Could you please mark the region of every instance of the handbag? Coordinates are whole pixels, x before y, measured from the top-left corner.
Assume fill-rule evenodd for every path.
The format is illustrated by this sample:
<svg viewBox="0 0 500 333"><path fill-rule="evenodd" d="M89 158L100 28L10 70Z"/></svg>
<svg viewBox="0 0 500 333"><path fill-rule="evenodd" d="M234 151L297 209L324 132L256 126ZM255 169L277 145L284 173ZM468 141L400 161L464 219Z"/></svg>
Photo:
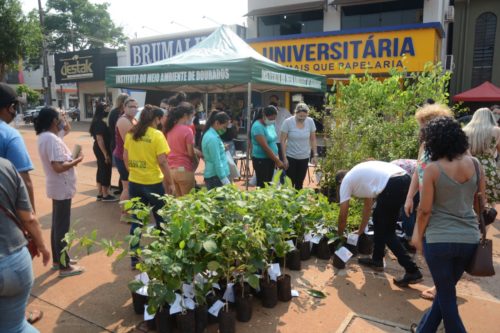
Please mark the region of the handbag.
<svg viewBox="0 0 500 333"><path fill-rule="evenodd" d="M492 241L486 238L486 231L483 210L484 212L484 207L481 193L479 191L479 183L480 175L478 163L476 159L473 159L474 165L476 172L478 191L475 196L475 204L478 208L480 213L478 215L477 213L479 225L481 232L481 238L474 254L469 264L464 271L473 276L482 276L482 277L495 275L495 271L493 265Z"/></svg>
<svg viewBox="0 0 500 333"><path fill-rule="evenodd" d="M482 212L482 213L484 220L485 226L487 226L492 223L496 220L497 212L495 208L491 207L486 207Z"/></svg>
<svg viewBox="0 0 500 333"><path fill-rule="evenodd" d="M40 254L34 240L29 232L24 228L22 226L20 222L17 218L12 212L1 205L0 206L0 210L4 212L8 218L10 218L17 226L21 231L28 242L27 245L28 250L32 258L39 255Z"/></svg>

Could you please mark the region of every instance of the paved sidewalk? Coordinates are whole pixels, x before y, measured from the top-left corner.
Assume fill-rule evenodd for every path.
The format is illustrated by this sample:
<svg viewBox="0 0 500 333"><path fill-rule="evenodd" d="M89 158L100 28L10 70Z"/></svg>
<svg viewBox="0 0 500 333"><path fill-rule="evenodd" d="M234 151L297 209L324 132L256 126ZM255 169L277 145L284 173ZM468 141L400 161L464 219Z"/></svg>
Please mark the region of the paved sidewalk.
<svg viewBox="0 0 500 333"><path fill-rule="evenodd" d="M419 293L433 283L423 260L419 257L419 263L424 269L424 282L403 290L392 283L392 278L403 272L392 257L387 256L387 270L383 273L375 273L360 266L352 259L346 270L335 272L330 262L314 259L302 263L303 269L299 272L288 272L292 277L292 287L301 293L289 303L280 303L273 309L264 309L255 299L253 319L248 323L237 323L237 333L254 332L264 333L277 332L404 332L412 322L417 322L431 303L418 297ZM36 277L28 309L35 308L44 310L44 318L35 325L42 333L49 332L67 333L80 332L145 332L141 316L135 315L132 308L130 293L127 288L127 283L136 274L130 270L128 260L116 261L100 252L82 256L78 264L86 267L86 272L79 276L61 279L48 267L43 267L39 258L33 264ZM84 161L78 168L78 192L72 204L72 226L78 230L99 230L99 237L120 238L128 233L129 225L119 222L120 210L117 203L95 202L95 175L96 162L92 152L92 140L88 133L89 123L73 123L75 129L64 139L71 149L76 143L83 145ZM473 278L466 275L458 285L459 308L468 332L494 333L499 331L496 320L500 311L500 276L490 278ZM36 148L36 138L32 125L19 128L25 140L36 168L32 175L35 186L37 213L42 223L44 236L48 245L50 237L51 201L45 196L45 179ZM494 241L495 265L500 275L500 221L490 228L489 235ZM311 298L305 291L309 288L319 289L327 293L327 298L320 300ZM207 332L217 332L217 325L211 325ZM113 172L113 183L117 182L117 174ZM198 182L202 182L202 176L198 175Z"/></svg>

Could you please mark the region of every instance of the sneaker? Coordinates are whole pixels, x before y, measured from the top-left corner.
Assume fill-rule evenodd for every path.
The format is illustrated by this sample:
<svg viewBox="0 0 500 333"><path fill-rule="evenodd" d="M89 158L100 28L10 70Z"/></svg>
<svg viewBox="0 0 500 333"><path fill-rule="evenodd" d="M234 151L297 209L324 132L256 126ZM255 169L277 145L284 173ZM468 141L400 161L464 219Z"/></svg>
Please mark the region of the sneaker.
<svg viewBox="0 0 500 333"><path fill-rule="evenodd" d="M115 195L119 195L123 192L122 191L118 189L119 190L114 190L113 194Z"/></svg>
<svg viewBox="0 0 500 333"><path fill-rule="evenodd" d="M103 197L103 195L97 195L96 200L97 201L102 201Z"/></svg>
<svg viewBox="0 0 500 333"><path fill-rule="evenodd" d="M371 258L358 258L358 263L361 265L371 268L376 271L380 272L384 271L384 266L383 261L379 262L373 261L373 259Z"/></svg>
<svg viewBox="0 0 500 333"><path fill-rule="evenodd" d="M119 200L118 198L112 195L108 195L102 198L103 203L104 202L115 202Z"/></svg>
<svg viewBox="0 0 500 333"><path fill-rule="evenodd" d="M394 284L400 287L406 287L410 284L415 284L420 282L423 280L423 276L420 271L417 271L413 273L405 273L403 277L398 279L393 279Z"/></svg>

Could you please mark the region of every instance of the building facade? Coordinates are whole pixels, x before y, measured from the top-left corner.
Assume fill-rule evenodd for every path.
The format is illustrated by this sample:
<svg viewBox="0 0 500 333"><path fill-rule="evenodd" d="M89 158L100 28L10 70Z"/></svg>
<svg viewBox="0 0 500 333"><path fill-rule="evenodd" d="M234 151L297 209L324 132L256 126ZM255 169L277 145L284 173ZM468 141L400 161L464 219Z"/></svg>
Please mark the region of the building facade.
<svg viewBox="0 0 500 333"><path fill-rule="evenodd" d="M489 81L500 87L500 1L496 0L454 0L455 18L453 40L453 53L455 61L455 67L451 83L451 96L477 86L485 81Z"/></svg>

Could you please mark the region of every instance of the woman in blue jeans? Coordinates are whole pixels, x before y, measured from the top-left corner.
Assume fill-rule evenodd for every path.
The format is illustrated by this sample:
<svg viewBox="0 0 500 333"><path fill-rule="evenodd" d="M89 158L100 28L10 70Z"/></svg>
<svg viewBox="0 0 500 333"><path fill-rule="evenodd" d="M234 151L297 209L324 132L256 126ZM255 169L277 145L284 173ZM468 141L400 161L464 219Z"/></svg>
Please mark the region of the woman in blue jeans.
<svg viewBox="0 0 500 333"><path fill-rule="evenodd" d="M456 286L473 256L480 238L477 219L473 208L474 194L478 191L483 193L485 188L484 174L481 167L479 183L475 165L478 161L467 154L468 141L458 122L448 117L440 117L430 121L424 131L424 143L431 160L424 172L420 203L418 211L416 228L412 238L413 245L419 250L423 252L436 287L436 294L431 308L424 315L419 324L412 324L411 332L428 333L436 332L442 320L447 333L461 333L466 331L459 314L456 295Z"/></svg>
<svg viewBox="0 0 500 333"><path fill-rule="evenodd" d="M171 151L164 135L157 127L161 124L161 120L163 116L163 112L160 108L150 105L146 105L142 111L138 123L126 135L123 155L125 164L129 171L128 184L130 198L139 197L142 203L153 206L153 212L158 228L163 220L156 212L162 207L162 201L157 197L166 193L173 194L173 185L167 160L167 154ZM140 225L132 222L130 234L134 234L134 230ZM132 267L134 270L137 262L137 257L132 257L131 262Z"/></svg>
<svg viewBox="0 0 500 333"><path fill-rule="evenodd" d="M25 312L33 282L32 259L26 246L27 242L17 223L31 234L38 250L42 255L45 267L52 257L44 245L40 224L33 212L28 194L23 180L12 164L7 160L0 157L0 333L35 333L39 331L28 323L25 317Z"/></svg>

